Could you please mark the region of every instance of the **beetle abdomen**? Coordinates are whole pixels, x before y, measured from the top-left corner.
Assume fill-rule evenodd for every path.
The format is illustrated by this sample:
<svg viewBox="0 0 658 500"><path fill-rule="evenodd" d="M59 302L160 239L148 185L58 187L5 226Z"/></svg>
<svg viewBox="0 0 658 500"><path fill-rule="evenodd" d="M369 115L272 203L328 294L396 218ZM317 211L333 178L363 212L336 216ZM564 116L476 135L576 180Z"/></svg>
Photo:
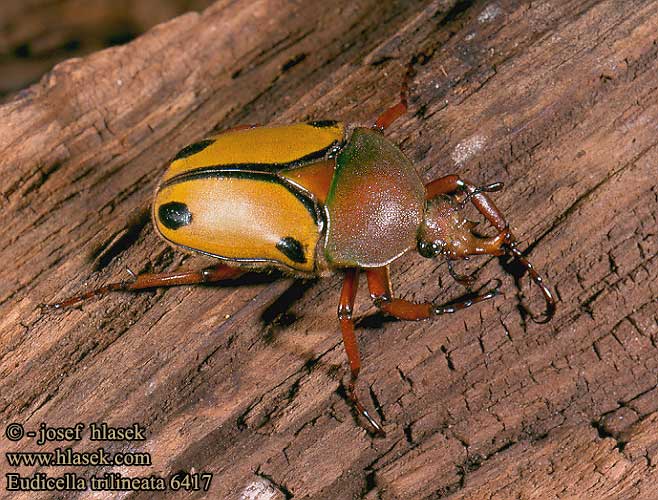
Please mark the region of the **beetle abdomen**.
<svg viewBox="0 0 658 500"><path fill-rule="evenodd" d="M421 180L411 163L400 150L380 133L370 129L356 128L348 142L337 158L336 170L327 199L328 224L325 247L325 256L330 264L337 267L380 267L388 264L410 248L415 247L418 228L422 220L425 190Z"/></svg>
<svg viewBox="0 0 658 500"><path fill-rule="evenodd" d="M315 251L322 224L318 217L314 201L285 180L266 173L217 170L213 172L193 172L181 175L162 183L156 195L153 210L155 226L165 239L176 245L227 260L278 265L305 273L313 273L315 266Z"/></svg>

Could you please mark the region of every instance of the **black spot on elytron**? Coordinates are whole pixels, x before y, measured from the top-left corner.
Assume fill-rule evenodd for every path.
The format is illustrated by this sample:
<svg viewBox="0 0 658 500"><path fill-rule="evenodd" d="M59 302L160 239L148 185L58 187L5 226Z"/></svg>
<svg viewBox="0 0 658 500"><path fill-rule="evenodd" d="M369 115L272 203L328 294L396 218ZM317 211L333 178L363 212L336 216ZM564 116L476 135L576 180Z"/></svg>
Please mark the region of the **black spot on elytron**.
<svg viewBox="0 0 658 500"><path fill-rule="evenodd" d="M306 263L306 258L301 243L293 237L288 236L283 238L276 244L276 248L294 262L301 263Z"/></svg>
<svg viewBox="0 0 658 500"><path fill-rule="evenodd" d="M218 179L231 178L248 179L279 184L283 186L301 202L307 210L317 225L320 216L316 208L315 203L312 198L290 183L272 173L263 171L256 170L261 167L265 168L268 165L262 164L229 164L223 165L212 166L191 170L175 176L161 183L159 189L160 193L164 188L184 182L192 181L200 179ZM303 164L301 161L319 154L323 151L308 154L300 160L296 160L285 164L272 164L280 170ZM332 145L337 144L336 140Z"/></svg>
<svg viewBox="0 0 658 500"><path fill-rule="evenodd" d="M188 208L184 203L178 202L170 202L162 205L158 208L158 217L161 223L166 227L170 229L175 230L190 224L192 220L192 215Z"/></svg>
<svg viewBox="0 0 658 500"><path fill-rule="evenodd" d="M315 121L307 122L308 125L318 128L322 128L333 127L338 123L336 120L321 120L319 121Z"/></svg>
<svg viewBox="0 0 658 500"><path fill-rule="evenodd" d="M206 139L187 146L178 152L172 161L174 161L191 156L202 151L216 141L213 139Z"/></svg>

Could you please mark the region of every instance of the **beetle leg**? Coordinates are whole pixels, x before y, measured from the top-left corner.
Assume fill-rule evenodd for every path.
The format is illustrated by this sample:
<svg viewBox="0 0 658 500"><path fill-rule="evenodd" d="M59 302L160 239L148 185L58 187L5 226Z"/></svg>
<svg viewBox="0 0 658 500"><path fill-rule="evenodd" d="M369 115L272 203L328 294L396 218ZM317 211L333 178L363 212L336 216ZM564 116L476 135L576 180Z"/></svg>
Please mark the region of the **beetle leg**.
<svg viewBox="0 0 658 500"><path fill-rule="evenodd" d="M461 285L468 289L470 289L474 283L476 279L476 275L464 275L456 272L453 265L453 259L447 258L447 263L449 272L453 279Z"/></svg>
<svg viewBox="0 0 658 500"><path fill-rule="evenodd" d="M430 199L440 194L446 194L463 191L482 215L499 231L500 235L505 234L505 241L501 248L505 253L514 257L527 271L534 283L539 287L546 302L546 308L543 315L536 315L528 311L532 320L537 323L547 323L553 316L556 309L556 302L552 293L534 267L518 248L516 239L509 229L509 226L502 213L484 191L498 191L503 185L499 183L495 183L488 186L479 187L453 174L435 180L425 185L426 193L426 199Z"/></svg>
<svg viewBox="0 0 658 500"><path fill-rule="evenodd" d="M378 117L373 128L380 131L383 131L391 125L396 120L407 112L408 106L407 97L409 82L416 72L415 73L414 65L417 58L413 58L408 64L405 75L402 82L400 93L400 101L386 110Z"/></svg>
<svg viewBox="0 0 658 500"><path fill-rule="evenodd" d="M348 388L348 392L350 399L359 412L370 424L380 436L385 436L385 432L379 423L378 424L359 400L356 394L355 387L356 382L360 369L360 357L354 329L354 323L352 317L356 293L358 286L359 270L355 268L347 270L342 288L338 310L338 317L341 328L344 346L348 357L351 374L350 382Z"/></svg>
<svg viewBox="0 0 658 500"><path fill-rule="evenodd" d="M205 269L193 271L182 271L166 273L147 273L136 276L130 270L129 273L134 277L134 281L125 281L109 284L77 296L71 297L60 302L46 305L47 309L58 309L72 307L92 298L98 298L110 292L139 290L149 288L215 282L235 278L246 272L241 269L220 264Z"/></svg>
<svg viewBox="0 0 658 500"><path fill-rule="evenodd" d="M388 266L366 270L370 294L376 306L384 312L399 319L406 320L419 320L428 319L434 316L452 313L465 309L475 304L492 298L498 294L498 285L489 291L481 295L449 305L439 306L431 302L421 303L416 303L393 297Z"/></svg>
<svg viewBox="0 0 658 500"><path fill-rule="evenodd" d="M500 232L508 231L508 224L503 215L493 202L484 192L499 191L502 187L502 183L494 183L487 186L479 187L467 181L463 180L457 175L452 174L437 179L425 185L426 194L425 198L430 199L440 194L450 194L459 191L465 192L467 196L466 201L470 200L485 218Z"/></svg>
<svg viewBox="0 0 658 500"><path fill-rule="evenodd" d="M225 133L242 130L254 128L262 126L259 124L242 124L227 129L220 132L220 135Z"/></svg>

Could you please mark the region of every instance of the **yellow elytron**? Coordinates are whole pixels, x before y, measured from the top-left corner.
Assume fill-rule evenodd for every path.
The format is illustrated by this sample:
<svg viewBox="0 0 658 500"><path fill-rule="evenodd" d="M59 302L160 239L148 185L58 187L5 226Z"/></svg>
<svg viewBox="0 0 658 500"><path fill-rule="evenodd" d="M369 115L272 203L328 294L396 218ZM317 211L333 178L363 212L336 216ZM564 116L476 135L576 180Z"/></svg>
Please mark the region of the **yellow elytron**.
<svg viewBox="0 0 658 500"><path fill-rule="evenodd" d="M343 143L344 128L341 123L326 121L275 127L262 127L233 130L188 146L178 154L165 173L156 194L153 210L154 225L165 239L183 248L256 267L268 264L302 273L314 273L317 266L316 248L325 224L321 204L325 199L334 170L334 161L329 160Z"/></svg>

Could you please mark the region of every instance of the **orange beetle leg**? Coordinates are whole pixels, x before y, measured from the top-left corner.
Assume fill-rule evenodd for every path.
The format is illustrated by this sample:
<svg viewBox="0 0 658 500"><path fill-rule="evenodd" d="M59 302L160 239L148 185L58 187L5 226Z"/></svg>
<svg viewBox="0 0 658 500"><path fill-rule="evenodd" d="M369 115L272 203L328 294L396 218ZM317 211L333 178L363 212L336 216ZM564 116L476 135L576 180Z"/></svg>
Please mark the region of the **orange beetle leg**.
<svg viewBox="0 0 658 500"><path fill-rule="evenodd" d="M380 131L383 131L391 125L396 120L407 112L408 106L407 97L409 82L415 74L414 65L416 60L414 58L408 65L401 87L400 94L400 101L382 113L377 119L373 128Z"/></svg>
<svg viewBox="0 0 658 500"><path fill-rule="evenodd" d="M386 313L399 319L406 320L419 320L428 319L434 316L452 313L465 309L477 303L493 298L498 293L497 286L488 292L470 299L448 305L438 306L431 302L423 303L415 303L402 299L394 298L393 296L388 267L366 269L370 294L376 306Z"/></svg>
<svg viewBox="0 0 658 500"><path fill-rule="evenodd" d="M260 127L262 125L258 124L241 124L221 131L220 134L236 131L254 128Z"/></svg>
<svg viewBox="0 0 658 500"><path fill-rule="evenodd" d="M241 269L221 264L201 270L164 273L145 273L135 277L133 281L125 281L109 284L77 296L71 297L60 302L46 305L47 309L58 309L72 307L92 298L99 298L110 292L138 290L150 288L193 284L214 282L236 278L245 272Z"/></svg>
<svg viewBox="0 0 658 500"><path fill-rule="evenodd" d="M350 365L351 377L348 389L348 393L351 401L359 412L370 424L375 430L378 435L385 436L385 432L381 426L369 413L359 400L356 394L355 385L360 369L360 356L354 330L354 323L352 317L356 293L358 285L359 269L347 269L343 285L338 310L338 318L340 323L344 345Z"/></svg>

